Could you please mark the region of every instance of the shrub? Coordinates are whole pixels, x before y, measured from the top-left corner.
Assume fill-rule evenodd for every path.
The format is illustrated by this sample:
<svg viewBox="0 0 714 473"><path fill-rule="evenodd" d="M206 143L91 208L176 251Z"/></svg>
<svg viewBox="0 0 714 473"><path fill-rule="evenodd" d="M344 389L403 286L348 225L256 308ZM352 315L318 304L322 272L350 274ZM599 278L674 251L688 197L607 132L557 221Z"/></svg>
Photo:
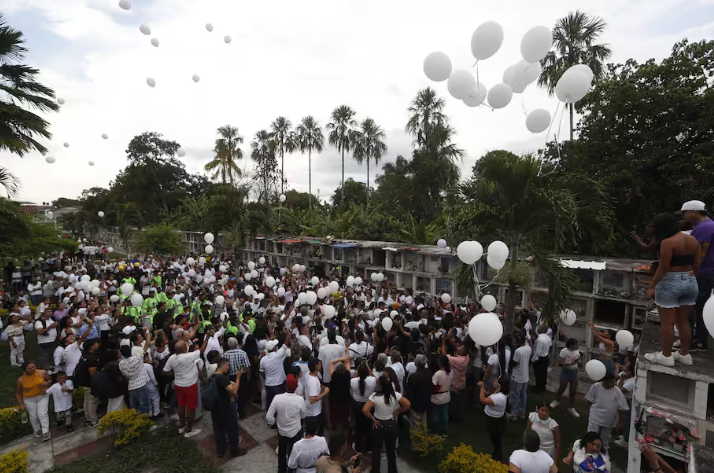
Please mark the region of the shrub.
<svg viewBox="0 0 714 473"><path fill-rule="evenodd" d="M114 446L118 447L129 444L137 439L144 433L148 431L152 424L152 422L147 414L139 414L136 410L127 408L104 415L100 421L98 431L100 435L108 431L115 437Z"/></svg>
<svg viewBox="0 0 714 473"><path fill-rule="evenodd" d="M471 447L462 443L456 447L441 461L438 467L439 473L508 473L508 466L500 462L493 460L490 455L474 452Z"/></svg>
<svg viewBox="0 0 714 473"><path fill-rule="evenodd" d="M430 434L425 423L423 423L416 429L411 430L411 436L412 446L414 450L420 452L421 456L424 457L434 452L442 451L445 438L444 436L434 434Z"/></svg>
<svg viewBox="0 0 714 473"><path fill-rule="evenodd" d="M28 473L29 456L28 452L22 449L12 451L0 456L0 471L4 473Z"/></svg>
<svg viewBox="0 0 714 473"><path fill-rule="evenodd" d="M25 434L28 429L24 427L21 421L21 412L18 407L8 408L0 409L0 443L6 443Z"/></svg>

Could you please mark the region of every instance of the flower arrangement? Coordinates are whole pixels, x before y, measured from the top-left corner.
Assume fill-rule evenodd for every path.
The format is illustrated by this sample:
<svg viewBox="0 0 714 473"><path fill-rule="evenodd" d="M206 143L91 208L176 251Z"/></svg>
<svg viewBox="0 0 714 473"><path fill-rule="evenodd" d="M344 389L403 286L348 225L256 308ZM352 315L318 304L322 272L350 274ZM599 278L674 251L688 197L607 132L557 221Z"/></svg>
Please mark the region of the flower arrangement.
<svg viewBox="0 0 714 473"><path fill-rule="evenodd" d="M0 470L4 473L28 473L29 456L28 452L22 449L12 451L0 456Z"/></svg>
<svg viewBox="0 0 714 473"><path fill-rule="evenodd" d="M493 460L490 455L479 453L475 453L471 447L462 443L456 447L440 462L438 469L439 473L508 473L508 466L500 462Z"/></svg>
<svg viewBox="0 0 714 473"><path fill-rule="evenodd" d="M444 436L434 434L430 434L425 423L418 426L418 428L411 430L411 438L412 446L415 451L420 452L421 457L425 457L434 452L442 451L445 438Z"/></svg>
<svg viewBox="0 0 714 473"><path fill-rule="evenodd" d="M135 409L122 409L108 414L100 419L98 431L100 435L108 431L112 433L115 437L114 446L118 447L129 444L139 438L143 433L147 432L153 423L147 414L139 414Z"/></svg>

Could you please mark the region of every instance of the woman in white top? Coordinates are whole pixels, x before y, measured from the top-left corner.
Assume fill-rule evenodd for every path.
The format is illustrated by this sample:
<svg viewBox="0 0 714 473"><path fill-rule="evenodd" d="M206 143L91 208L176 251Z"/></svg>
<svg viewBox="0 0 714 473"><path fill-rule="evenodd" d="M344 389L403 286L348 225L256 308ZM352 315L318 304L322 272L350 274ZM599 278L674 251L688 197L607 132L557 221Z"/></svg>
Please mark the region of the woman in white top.
<svg viewBox="0 0 714 473"><path fill-rule="evenodd" d="M506 429L506 419L505 412L507 404L507 397L510 391L510 381L506 379L503 380L503 384L499 384L498 378L493 381L493 392L490 396L486 397L486 390L483 381L479 382L480 391L479 400L485 407L484 412L487 418L487 425L489 436L494 448L492 455L493 459L500 462L503 461L502 437Z"/></svg>
<svg viewBox="0 0 714 473"><path fill-rule="evenodd" d="M396 454L396 444L398 434L396 420L401 413L409 411L411 403L399 393L395 392L389 379L385 377L378 377L376 391L364 405L362 413L373 422L372 433L372 473L380 473L381 454L380 450L384 442L388 466L388 473L397 473ZM374 408L374 414L371 413Z"/></svg>
<svg viewBox="0 0 714 473"><path fill-rule="evenodd" d="M527 430L523 436L524 449L514 451L510 458L508 471L511 473L557 473L558 469L556 463L547 453L542 450L539 437L535 432Z"/></svg>
<svg viewBox="0 0 714 473"><path fill-rule="evenodd" d="M571 451L567 457L562 460L565 465L573 465L573 469L574 473L609 472L611 467L610 460L606 453L601 452L602 445L602 441L598 433L594 432L587 432L583 438L575 441Z"/></svg>
<svg viewBox="0 0 714 473"><path fill-rule="evenodd" d="M526 428L526 432L531 430L538 434L540 441L540 449L544 451L553 458L556 465L560 456L561 440L561 435L558 423L550 417L550 408L545 402L537 403L535 412L530 413L528 423Z"/></svg>
<svg viewBox="0 0 714 473"><path fill-rule="evenodd" d="M351 379L350 384L351 393L353 401L353 416L355 420L355 429L356 433L355 442L355 450L360 453L364 454L371 449L369 439L371 426L368 418L361 414L365 404L374 393L377 381L367 363L364 360L357 369L357 375Z"/></svg>
<svg viewBox="0 0 714 473"><path fill-rule="evenodd" d="M441 435L446 435L448 429L449 413L450 393L452 376L450 364L447 355L439 355L437 360L439 369L432 377L432 383L434 386L434 390L431 396L431 401L434 406L431 429L435 433Z"/></svg>

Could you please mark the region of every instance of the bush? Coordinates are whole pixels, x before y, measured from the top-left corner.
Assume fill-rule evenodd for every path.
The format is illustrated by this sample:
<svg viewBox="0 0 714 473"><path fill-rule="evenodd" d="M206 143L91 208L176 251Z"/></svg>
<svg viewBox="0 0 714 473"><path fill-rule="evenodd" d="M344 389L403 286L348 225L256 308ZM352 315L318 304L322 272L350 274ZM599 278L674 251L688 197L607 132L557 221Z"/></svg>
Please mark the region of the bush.
<svg viewBox="0 0 714 473"><path fill-rule="evenodd" d="M115 439L114 444L116 448L124 445L128 445L140 437L143 433L147 432L153 423L147 414L139 414L136 410L127 408L104 415L100 421L98 431L100 435L108 431L114 435Z"/></svg>
<svg viewBox="0 0 714 473"><path fill-rule="evenodd" d="M454 448L438 466L439 473L508 473L508 466L500 462L493 460L490 455L474 452L471 447L462 443Z"/></svg>
<svg viewBox="0 0 714 473"><path fill-rule="evenodd" d="M4 473L28 473L29 456L28 452L22 449L12 451L0 456L0 471Z"/></svg>
<svg viewBox="0 0 714 473"><path fill-rule="evenodd" d="M0 409L0 443L6 443L25 434L28 429L21 423L21 412L18 407L8 408Z"/></svg>
<svg viewBox="0 0 714 473"><path fill-rule="evenodd" d="M445 438L444 436L434 434L430 434L425 423L423 423L416 429L411 430L411 436L412 446L414 450L420 452L421 456L424 457L434 452L442 451Z"/></svg>

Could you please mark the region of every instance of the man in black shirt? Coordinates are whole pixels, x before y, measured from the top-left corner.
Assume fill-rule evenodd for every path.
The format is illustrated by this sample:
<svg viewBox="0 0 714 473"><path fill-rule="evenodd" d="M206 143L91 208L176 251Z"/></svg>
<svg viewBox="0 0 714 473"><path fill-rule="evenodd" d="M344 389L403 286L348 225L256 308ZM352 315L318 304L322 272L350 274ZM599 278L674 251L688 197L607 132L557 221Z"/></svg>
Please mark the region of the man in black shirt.
<svg viewBox="0 0 714 473"><path fill-rule="evenodd" d="M247 451L239 449L239 441L238 418L235 403L239 388L242 369L240 369L235 383L231 382L229 377L230 369L230 364L228 358L222 358L218 361L215 374L212 378L215 380L218 393L218 402L211 412L217 454L219 458L223 458L228 448L231 457L246 455Z"/></svg>
<svg viewBox="0 0 714 473"><path fill-rule="evenodd" d="M88 424L92 426L96 426L98 421L97 410L99 399L92 394L92 381L101 367L99 357L99 343L97 339L91 339L85 341L83 345L83 356L76 368L75 373L75 385L81 387L84 394L84 414Z"/></svg>
<svg viewBox="0 0 714 473"><path fill-rule="evenodd" d="M431 407L431 395L434 391L432 381L432 376L430 371L427 367L427 359L425 355L419 354L414 361L417 371L408 376L406 395L411 402L410 419L410 431L413 432L418 429L421 424L425 424L427 420L427 414Z"/></svg>

